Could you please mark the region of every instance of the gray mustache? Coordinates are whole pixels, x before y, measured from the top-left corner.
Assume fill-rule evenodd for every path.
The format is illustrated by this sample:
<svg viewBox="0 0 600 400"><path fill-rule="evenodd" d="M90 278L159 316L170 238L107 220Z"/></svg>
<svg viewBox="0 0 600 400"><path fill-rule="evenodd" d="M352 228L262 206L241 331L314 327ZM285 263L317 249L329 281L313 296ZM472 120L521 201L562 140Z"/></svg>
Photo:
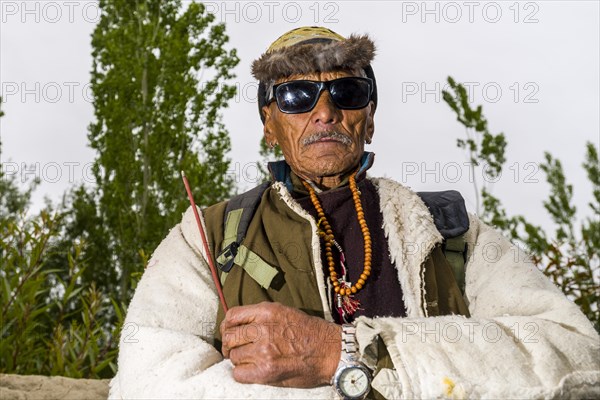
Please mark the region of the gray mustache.
<svg viewBox="0 0 600 400"><path fill-rule="evenodd" d="M348 136L338 132L332 131L326 131L322 132L318 132L306 138L301 142L305 146L312 144L322 139L326 138L330 138L338 141L343 144L348 146L352 144L352 140Z"/></svg>

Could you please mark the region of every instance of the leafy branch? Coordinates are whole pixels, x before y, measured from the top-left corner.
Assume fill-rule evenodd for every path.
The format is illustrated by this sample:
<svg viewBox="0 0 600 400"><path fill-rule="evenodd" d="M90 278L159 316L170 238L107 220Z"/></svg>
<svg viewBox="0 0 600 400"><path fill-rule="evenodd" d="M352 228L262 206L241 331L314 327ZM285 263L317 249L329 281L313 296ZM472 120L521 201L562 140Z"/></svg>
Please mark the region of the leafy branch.
<svg viewBox="0 0 600 400"><path fill-rule="evenodd" d="M484 165L484 184L480 187L474 181L474 188L477 198L477 212L483 221L498 228L516 243L527 248L534 263L571 299L575 302L600 332L600 222L598 218L600 211L600 171L597 148L590 141L586 145L585 160L583 166L593 187L593 197L589 205L593 216L583 220L578 228L575 225L577 218L577 209L572 203L573 187L567 180L560 160L546 152L540 167L546 176L546 180L550 187L550 194L543 204L556 228L553 235L548 234L521 215L510 216L503 207L500 199L492 195L486 182L500 176L505 160L506 139L503 133L495 135L489 132L487 119L483 115L482 105L471 107L466 89L452 78L447 77L451 91L443 91L443 98L456 115L458 121L465 127L466 139L458 138L457 147L467 150L472 173L480 165ZM483 210L478 209L480 197L483 205Z"/></svg>

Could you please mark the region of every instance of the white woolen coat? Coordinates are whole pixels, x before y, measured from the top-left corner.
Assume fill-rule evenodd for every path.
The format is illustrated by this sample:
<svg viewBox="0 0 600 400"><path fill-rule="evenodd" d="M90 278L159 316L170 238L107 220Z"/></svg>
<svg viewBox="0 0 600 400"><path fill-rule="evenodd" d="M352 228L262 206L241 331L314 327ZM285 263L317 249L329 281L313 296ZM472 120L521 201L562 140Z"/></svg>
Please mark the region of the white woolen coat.
<svg viewBox="0 0 600 400"><path fill-rule="evenodd" d="M427 317L424 301L424 283L421 266L431 249L442 240L429 212L418 196L404 186L387 179L371 179L378 189L385 233L389 243L390 256L397 269L407 311L407 318L358 318L357 335L363 361L372 365L376 358L376 337L382 337L396 369L383 370L374 380L373 386L388 398L563 398L600 397L600 338L584 315L531 263L526 255L495 231L473 216L466 237L469 247L465 296L472 318L457 316ZM182 398L327 399L336 397L333 388L295 389L237 383L232 377L232 366L212 345L218 304L218 300L192 211L188 209L179 225L174 227L155 251L131 301L121 337L117 376L111 381L109 398ZM320 256L320 246L314 219L296 203L280 182L273 185L288 206L311 223L314 232L312 257L324 309L329 310Z"/></svg>

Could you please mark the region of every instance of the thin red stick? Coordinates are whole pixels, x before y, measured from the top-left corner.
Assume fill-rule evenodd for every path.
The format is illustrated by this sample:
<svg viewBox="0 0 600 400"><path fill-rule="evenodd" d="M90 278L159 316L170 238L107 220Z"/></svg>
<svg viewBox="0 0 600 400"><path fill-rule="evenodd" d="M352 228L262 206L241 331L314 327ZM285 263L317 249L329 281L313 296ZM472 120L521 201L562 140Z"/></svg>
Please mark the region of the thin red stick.
<svg viewBox="0 0 600 400"><path fill-rule="evenodd" d="M222 289L215 265L214 265L211 254L206 237L193 197L189 183L183 171L181 171L182 178L184 183L187 194L193 211L202 240L203 244L207 257L213 280L217 290L224 312L227 312L228 308L223 294Z"/></svg>

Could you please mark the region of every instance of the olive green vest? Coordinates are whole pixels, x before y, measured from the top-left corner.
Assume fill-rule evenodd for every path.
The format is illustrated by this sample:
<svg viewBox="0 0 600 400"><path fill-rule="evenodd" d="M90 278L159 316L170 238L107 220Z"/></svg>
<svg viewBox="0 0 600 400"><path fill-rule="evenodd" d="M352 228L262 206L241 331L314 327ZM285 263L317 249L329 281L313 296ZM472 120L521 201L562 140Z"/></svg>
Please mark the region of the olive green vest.
<svg viewBox="0 0 600 400"><path fill-rule="evenodd" d="M310 315L322 317L331 310L324 310L318 288L317 280L323 280L324 276L315 276L311 245L313 235L310 223L287 206L275 189L269 188L264 193L241 245L250 251L242 257L238 257L223 283L223 291L228 307L255 304L265 301L276 302L299 309ZM450 267L442 251L441 246L437 246L423 264L425 282L427 315L432 316L452 314L468 315L468 310ZM227 203L222 202L208 208L203 211L213 258L215 260L223 247L224 239L224 215ZM220 333L218 327L224 317L223 309L219 305L215 335L215 346L220 349Z"/></svg>

